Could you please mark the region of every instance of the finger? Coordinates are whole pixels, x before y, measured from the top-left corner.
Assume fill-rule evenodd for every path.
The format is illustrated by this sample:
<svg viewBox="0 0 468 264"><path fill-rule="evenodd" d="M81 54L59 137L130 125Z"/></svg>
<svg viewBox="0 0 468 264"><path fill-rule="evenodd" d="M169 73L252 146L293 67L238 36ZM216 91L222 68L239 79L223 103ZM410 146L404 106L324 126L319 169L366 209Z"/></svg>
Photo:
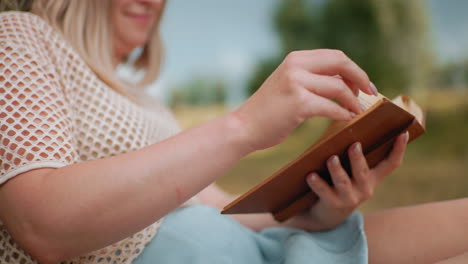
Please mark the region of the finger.
<svg viewBox="0 0 468 264"><path fill-rule="evenodd" d="M327 204L337 204L339 203L339 199L334 191L331 186L327 183L316 173L311 173L311 174L307 176L307 182L312 191L319 197L321 201Z"/></svg>
<svg viewBox="0 0 468 264"><path fill-rule="evenodd" d="M343 79L328 76L313 74L306 74L304 78L304 86L309 90L320 96L330 99L337 99L342 106L357 114L362 112L359 101L351 89L346 83Z"/></svg>
<svg viewBox="0 0 468 264"><path fill-rule="evenodd" d="M340 120L345 121L350 120L356 115L349 111L338 104L330 100L320 96L313 93L306 93L307 99L306 101L311 103L305 107L307 117L319 116L326 117L336 120Z"/></svg>
<svg viewBox="0 0 468 264"><path fill-rule="evenodd" d="M329 76L340 75L345 80L349 81L352 87L362 91L370 95L375 95L374 91L371 87L371 83L367 74L354 62L341 51L337 50L329 50L324 49L320 50L310 50L291 52L287 59L292 62L290 63L300 65L310 72L318 74L331 75Z"/></svg>
<svg viewBox="0 0 468 264"><path fill-rule="evenodd" d="M353 184L349 176L346 172L342 167L339 160L338 156L334 155L327 162L327 166L329 171L337 193L341 199L343 203L349 206L354 206L358 204L358 202L354 193L354 189Z"/></svg>
<svg viewBox="0 0 468 264"><path fill-rule="evenodd" d="M344 81L347 85L352 91L355 96L358 97L359 95L359 89L358 89L352 85L349 81L345 80L339 75L337 75L333 76L333 77Z"/></svg>
<svg viewBox="0 0 468 264"><path fill-rule="evenodd" d="M403 160L407 144L409 137L409 133L405 132L398 136L395 142L392 150L388 157L377 165L373 170L373 174L374 172L379 183L387 175L400 166Z"/></svg>
<svg viewBox="0 0 468 264"><path fill-rule="evenodd" d="M362 145L358 142L351 146L348 150L348 155L350 160L351 168L352 175L356 185L357 189L359 189L361 196L365 201L372 197L375 184L373 179L370 175L370 170L364 155L362 151Z"/></svg>

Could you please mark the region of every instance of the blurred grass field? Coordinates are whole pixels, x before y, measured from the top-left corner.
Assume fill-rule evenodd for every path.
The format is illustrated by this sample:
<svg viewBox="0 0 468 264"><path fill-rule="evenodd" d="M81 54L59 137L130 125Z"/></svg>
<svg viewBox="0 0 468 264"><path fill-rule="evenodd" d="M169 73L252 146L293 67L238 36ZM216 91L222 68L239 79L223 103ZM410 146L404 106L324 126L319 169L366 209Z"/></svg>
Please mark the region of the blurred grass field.
<svg viewBox="0 0 468 264"><path fill-rule="evenodd" d="M387 177L377 190L373 198L362 206L362 211L372 211L378 209L442 200L459 198L468 196L468 93L439 91L429 95L416 97L419 104L427 111L426 124L427 133L409 145L403 165L393 173ZM235 194L243 193L282 167L308 148L321 134L329 121L322 118L315 118L307 121L292 133L290 137L281 144L273 148L256 152L244 158L226 175L219 179L217 183L228 192ZM189 128L210 119L223 114L228 110L223 106L185 106L177 107L174 111L183 128Z"/></svg>

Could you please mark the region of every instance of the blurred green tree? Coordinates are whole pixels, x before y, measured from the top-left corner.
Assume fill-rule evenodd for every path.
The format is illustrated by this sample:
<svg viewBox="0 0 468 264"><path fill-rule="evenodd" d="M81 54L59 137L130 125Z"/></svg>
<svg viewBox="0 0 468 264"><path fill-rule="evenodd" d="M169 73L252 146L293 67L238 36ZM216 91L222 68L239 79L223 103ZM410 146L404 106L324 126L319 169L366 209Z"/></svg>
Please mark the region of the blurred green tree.
<svg viewBox="0 0 468 264"><path fill-rule="evenodd" d="M454 89L463 90L468 87L468 60L463 60L459 62L451 62L445 65L441 66L438 76L437 85L439 88L446 89Z"/></svg>
<svg viewBox="0 0 468 264"><path fill-rule="evenodd" d="M187 81L180 83L171 89L170 104L172 107L176 107L180 105L196 105L219 104L223 104L226 96L225 91L225 83L223 79L214 77L197 76Z"/></svg>
<svg viewBox="0 0 468 264"><path fill-rule="evenodd" d="M428 20L425 0L388 0L384 1L378 0L284 0L279 3L277 11L273 19L275 27L281 42L281 51L277 55L260 62L249 83L249 90L252 94L273 71L279 64L286 54L294 50L325 48L342 50L368 73L371 79L383 93L389 96L393 96L400 92L411 93L426 88L430 82L433 62L432 49L429 41Z"/></svg>

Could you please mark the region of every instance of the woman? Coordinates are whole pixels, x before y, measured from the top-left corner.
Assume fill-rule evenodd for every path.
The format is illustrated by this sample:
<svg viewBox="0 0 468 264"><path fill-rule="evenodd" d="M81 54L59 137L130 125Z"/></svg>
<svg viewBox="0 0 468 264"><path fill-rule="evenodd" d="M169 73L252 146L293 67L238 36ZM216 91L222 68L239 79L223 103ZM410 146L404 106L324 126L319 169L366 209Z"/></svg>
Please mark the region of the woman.
<svg viewBox="0 0 468 264"><path fill-rule="evenodd" d="M269 215L223 216L213 209L224 204L231 198L211 184L248 153L278 144L296 127L307 118L321 116L347 121L361 111L355 95L359 90L372 95L376 90L362 70L341 52L332 50L300 51L291 53L255 94L233 112L181 133L169 110L156 103L149 103L139 87L157 78L161 50L158 27L164 4L162 0L62 1L35 0L22 2L17 8L31 12L8 12L0 14L0 154L0 211L1 225L0 263L57 263L142 263L269 262L301 263L305 260L320 263L366 263L368 246L370 263L423 263L439 261L466 252L468 239L465 229L467 200L463 200L390 210L365 216L364 228L361 215L351 213L359 204L370 198L377 184L401 163L408 135L399 136L388 159L372 169L368 168L358 143L351 146L349 152L354 179L349 178L336 157L331 157L328 166L336 187L329 187L316 173L306 177L311 189L319 195L320 201L309 210L283 224L276 223ZM126 84L114 76L115 69L136 47L143 47L143 53L132 66L146 70L145 78L137 85ZM0 5L7 9L19 2L2 0ZM340 106L329 99L338 99Z"/></svg>

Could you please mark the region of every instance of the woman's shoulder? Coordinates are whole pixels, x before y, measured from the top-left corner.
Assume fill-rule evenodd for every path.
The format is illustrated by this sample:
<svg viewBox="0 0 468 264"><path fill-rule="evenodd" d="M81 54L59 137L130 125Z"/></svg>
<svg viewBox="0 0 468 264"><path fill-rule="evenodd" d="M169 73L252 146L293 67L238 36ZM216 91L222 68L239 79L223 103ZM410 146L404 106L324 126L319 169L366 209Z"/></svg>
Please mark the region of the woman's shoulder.
<svg viewBox="0 0 468 264"><path fill-rule="evenodd" d="M40 28L47 27L51 27L46 21L37 15L30 12L9 11L7 12L0 12L0 28L3 29L13 28L17 29L21 31L28 30L36 30Z"/></svg>
<svg viewBox="0 0 468 264"><path fill-rule="evenodd" d="M29 12L23 12L11 11L9 12L4 12L0 13L0 42L9 42L15 44L24 44L22 45L35 44L44 41L44 37L51 34L54 30L47 22L38 16Z"/></svg>

